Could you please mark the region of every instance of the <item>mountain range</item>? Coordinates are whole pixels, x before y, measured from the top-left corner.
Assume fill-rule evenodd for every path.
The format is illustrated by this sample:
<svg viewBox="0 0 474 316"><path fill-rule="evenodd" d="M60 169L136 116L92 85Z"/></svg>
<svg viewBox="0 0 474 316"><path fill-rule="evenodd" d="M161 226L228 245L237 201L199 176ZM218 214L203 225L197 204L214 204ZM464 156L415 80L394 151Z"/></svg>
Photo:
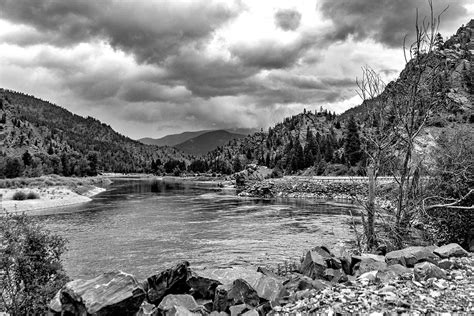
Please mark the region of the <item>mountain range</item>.
<svg viewBox="0 0 474 316"><path fill-rule="evenodd" d="M166 136L159 138L151 138L147 137L138 139L138 141L144 144L162 146L175 146L206 133L210 132L219 131L225 131L233 134L242 135L246 136L255 133L259 129L251 128L234 128L230 129L212 130L187 131L182 133L166 135Z"/></svg>

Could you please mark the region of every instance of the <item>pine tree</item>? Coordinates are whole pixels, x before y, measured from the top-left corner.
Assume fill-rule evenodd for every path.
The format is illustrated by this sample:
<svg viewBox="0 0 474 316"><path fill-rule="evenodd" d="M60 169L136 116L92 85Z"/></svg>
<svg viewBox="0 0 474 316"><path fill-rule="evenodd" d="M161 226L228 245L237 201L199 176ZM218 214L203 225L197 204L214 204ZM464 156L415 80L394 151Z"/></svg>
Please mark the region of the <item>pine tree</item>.
<svg viewBox="0 0 474 316"><path fill-rule="evenodd" d="M357 124L353 116L351 116L348 123L346 132L345 145L344 149L346 158L349 164L353 166L359 162L361 158L361 145L359 137L358 129Z"/></svg>
<svg viewBox="0 0 474 316"><path fill-rule="evenodd" d="M443 48L444 42L442 35L439 33L437 33L435 39L435 49L437 50L441 50Z"/></svg>
<svg viewBox="0 0 474 316"><path fill-rule="evenodd" d="M24 166L28 166L31 165L32 161L32 157L30 153L28 151L24 151L26 152L22 155L22 158Z"/></svg>

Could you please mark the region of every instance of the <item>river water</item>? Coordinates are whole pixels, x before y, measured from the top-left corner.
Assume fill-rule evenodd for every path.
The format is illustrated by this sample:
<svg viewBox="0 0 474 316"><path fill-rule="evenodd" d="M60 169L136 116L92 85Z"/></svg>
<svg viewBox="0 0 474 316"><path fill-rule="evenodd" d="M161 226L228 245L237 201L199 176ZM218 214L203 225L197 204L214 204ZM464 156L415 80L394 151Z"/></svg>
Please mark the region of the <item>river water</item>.
<svg viewBox="0 0 474 316"><path fill-rule="evenodd" d="M93 201L79 205L42 212L39 219L48 229L69 239L68 250L64 256L64 265L71 278L90 278L115 268L133 274L141 280L182 260L186 260L196 267L212 266L219 267L238 265L275 265L286 260L298 260L305 250L317 245L330 245L351 239L352 235L349 225L350 218L346 208L314 201L243 199L232 194L203 188L194 187L190 184L168 183L158 180L115 180L107 191L94 197Z"/></svg>

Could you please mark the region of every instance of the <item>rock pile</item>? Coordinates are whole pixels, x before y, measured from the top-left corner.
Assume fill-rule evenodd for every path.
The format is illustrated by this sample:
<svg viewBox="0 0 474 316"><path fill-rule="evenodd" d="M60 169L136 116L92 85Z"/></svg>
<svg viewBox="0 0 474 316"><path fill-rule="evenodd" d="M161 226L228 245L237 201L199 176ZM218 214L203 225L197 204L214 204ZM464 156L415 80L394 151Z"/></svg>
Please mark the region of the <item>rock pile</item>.
<svg viewBox="0 0 474 316"><path fill-rule="evenodd" d="M143 284L138 283L133 276L120 272L110 272L91 280L74 280L65 285L50 303L51 314L86 315L248 315L311 313L358 313L395 311L399 312L416 311L424 313L437 312L474 312L474 259L456 243L440 247L411 247L384 255L366 254L351 256L343 248L330 250L325 247L316 247L308 251L300 266L282 276L262 267L255 270L241 267L193 270L187 261L149 277Z"/></svg>
<svg viewBox="0 0 474 316"><path fill-rule="evenodd" d="M357 195L363 196L366 195L367 186L364 182L338 181L333 181L329 182L309 179L283 178L285 179L268 179L264 181L253 183L247 187L239 194L240 196L263 197L279 197L302 198L322 198L320 199L337 198L351 199Z"/></svg>

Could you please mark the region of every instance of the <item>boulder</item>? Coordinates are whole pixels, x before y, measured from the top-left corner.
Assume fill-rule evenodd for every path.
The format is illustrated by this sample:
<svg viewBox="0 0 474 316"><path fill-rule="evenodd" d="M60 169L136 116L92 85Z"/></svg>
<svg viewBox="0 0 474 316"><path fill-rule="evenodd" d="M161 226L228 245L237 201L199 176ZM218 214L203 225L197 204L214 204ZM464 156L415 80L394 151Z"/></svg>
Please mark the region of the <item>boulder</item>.
<svg viewBox="0 0 474 316"><path fill-rule="evenodd" d="M383 270L387 268L387 264L385 261L385 257L383 256L374 255L370 254L363 254L360 256L354 256L355 260L360 261L356 264L355 264L352 270L353 274L359 275L370 271L379 270Z"/></svg>
<svg viewBox="0 0 474 316"><path fill-rule="evenodd" d="M189 263L185 261L178 264L173 268L168 269L150 277L144 282L144 287L146 294L147 301L152 304L158 306L164 297L170 294L184 294L189 292L190 288L186 282L188 277L189 269Z"/></svg>
<svg viewBox="0 0 474 316"><path fill-rule="evenodd" d="M286 292L283 285L285 279L281 278L266 270L264 270L266 274L242 267L232 267L234 268L212 269L206 269L197 271L193 271L188 279L188 284L200 297L207 298L213 293L215 298L216 289L218 285L228 285L233 283L237 279L244 279L253 289L257 291L259 297L266 300L273 301L278 301L279 298L286 295Z"/></svg>
<svg viewBox="0 0 474 316"><path fill-rule="evenodd" d="M429 262L423 262L421 263L417 263L414 268L414 274L415 280L420 281L430 279L430 278L445 279L447 278L447 275L445 271L438 267L434 264Z"/></svg>
<svg viewBox="0 0 474 316"><path fill-rule="evenodd" d="M256 282L250 285L256 290L259 297L268 301L275 302L279 302L281 298L288 295L287 291L283 285L284 280L280 278L262 274L260 278Z"/></svg>
<svg viewBox="0 0 474 316"><path fill-rule="evenodd" d="M334 257L338 259L341 264L341 267L347 276L348 275L352 274L351 267L352 260L351 255L347 252L345 248L341 246L332 249L331 252L334 256Z"/></svg>
<svg viewBox="0 0 474 316"><path fill-rule="evenodd" d="M435 254L442 258L457 257L464 257L468 256L468 252L465 250L459 245L455 243L451 243L437 248L433 251Z"/></svg>
<svg viewBox="0 0 474 316"><path fill-rule="evenodd" d="M231 306L242 304L252 307L256 307L259 305L260 301L259 297L255 289L247 282L243 279L237 279L230 285L221 285L217 287L216 291L216 295L213 306L213 309L217 311L223 311L227 312Z"/></svg>
<svg viewBox="0 0 474 316"><path fill-rule="evenodd" d="M214 299L217 286L223 284L217 280L212 279L207 277L207 274L203 274L194 271L189 271L187 280L186 281L187 285L191 288L191 291L194 297L198 298L207 299Z"/></svg>
<svg viewBox="0 0 474 316"><path fill-rule="evenodd" d="M145 298L145 292L141 286L133 276L120 271L112 271L104 274L96 278L88 280L84 280L80 279L69 282L60 290L50 304L52 310L66 314L81 315L87 315L91 314L98 315L130 315L138 312L142 303Z"/></svg>
<svg viewBox="0 0 474 316"><path fill-rule="evenodd" d="M329 252L326 248L320 247L316 247L307 252L302 264L301 269L302 274L307 276L313 279L322 278L324 277L324 273L328 266L327 261L330 261L332 258Z"/></svg>
<svg viewBox="0 0 474 316"><path fill-rule="evenodd" d="M194 313L198 313L202 310L202 306L199 306L191 295L185 294L173 295L175 294L171 294L164 297L160 303L158 308L162 313L167 315L173 312L177 313L178 312L183 313L187 312Z"/></svg>
<svg viewBox="0 0 474 316"><path fill-rule="evenodd" d="M364 282L364 281L368 283L373 283L380 279L377 278L378 271L374 270L375 271L371 271L364 273L357 277L358 280Z"/></svg>
<svg viewBox="0 0 474 316"><path fill-rule="evenodd" d="M396 264L388 266L386 268L378 271L377 275L378 279L379 279L385 282L395 279L399 278L410 279L412 278L413 270L412 268L408 268L399 264Z"/></svg>
<svg viewBox="0 0 474 316"><path fill-rule="evenodd" d="M295 274L294 276L285 283L284 284L285 289L289 292L294 292L304 290L308 290L315 289L320 290L324 289L329 286L327 285L329 284L324 283L325 281L318 280L314 280L306 276L298 274Z"/></svg>
<svg viewBox="0 0 474 316"><path fill-rule="evenodd" d="M451 270L454 266L453 262L452 262L448 259L443 259L438 262L438 267L445 270Z"/></svg>
<svg viewBox="0 0 474 316"><path fill-rule="evenodd" d="M346 275L339 269L335 269L329 268L325 270L324 275L324 279L325 279L333 283L338 283L345 282L348 280Z"/></svg>
<svg viewBox="0 0 474 316"><path fill-rule="evenodd" d="M232 316L236 316L241 315L244 311L248 309L246 305L245 304L241 304L239 305L232 306L229 308L230 314Z"/></svg>
<svg viewBox="0 0 474 316"><path fill-rule="evenodd" d="M439 257L433 253L433 247L413 246L415 247L410 247L400 250L390 252L385 255L385 260L388 265L396 264L400 264L407 267L413 267L417 263L426 261L430 262L435 263L439 260Z"/></svg>
<svg viewBox="0 0 474 316"><path fill-rule="evenodd" d="M195 270L191 274L205 279L212 280L219 282L219 284L226 285L231 284L235 280L239 278L243 279L250 284L256 284L263 274L252 269L241 267L234 267L230 268L223 268Z"/></svg>

